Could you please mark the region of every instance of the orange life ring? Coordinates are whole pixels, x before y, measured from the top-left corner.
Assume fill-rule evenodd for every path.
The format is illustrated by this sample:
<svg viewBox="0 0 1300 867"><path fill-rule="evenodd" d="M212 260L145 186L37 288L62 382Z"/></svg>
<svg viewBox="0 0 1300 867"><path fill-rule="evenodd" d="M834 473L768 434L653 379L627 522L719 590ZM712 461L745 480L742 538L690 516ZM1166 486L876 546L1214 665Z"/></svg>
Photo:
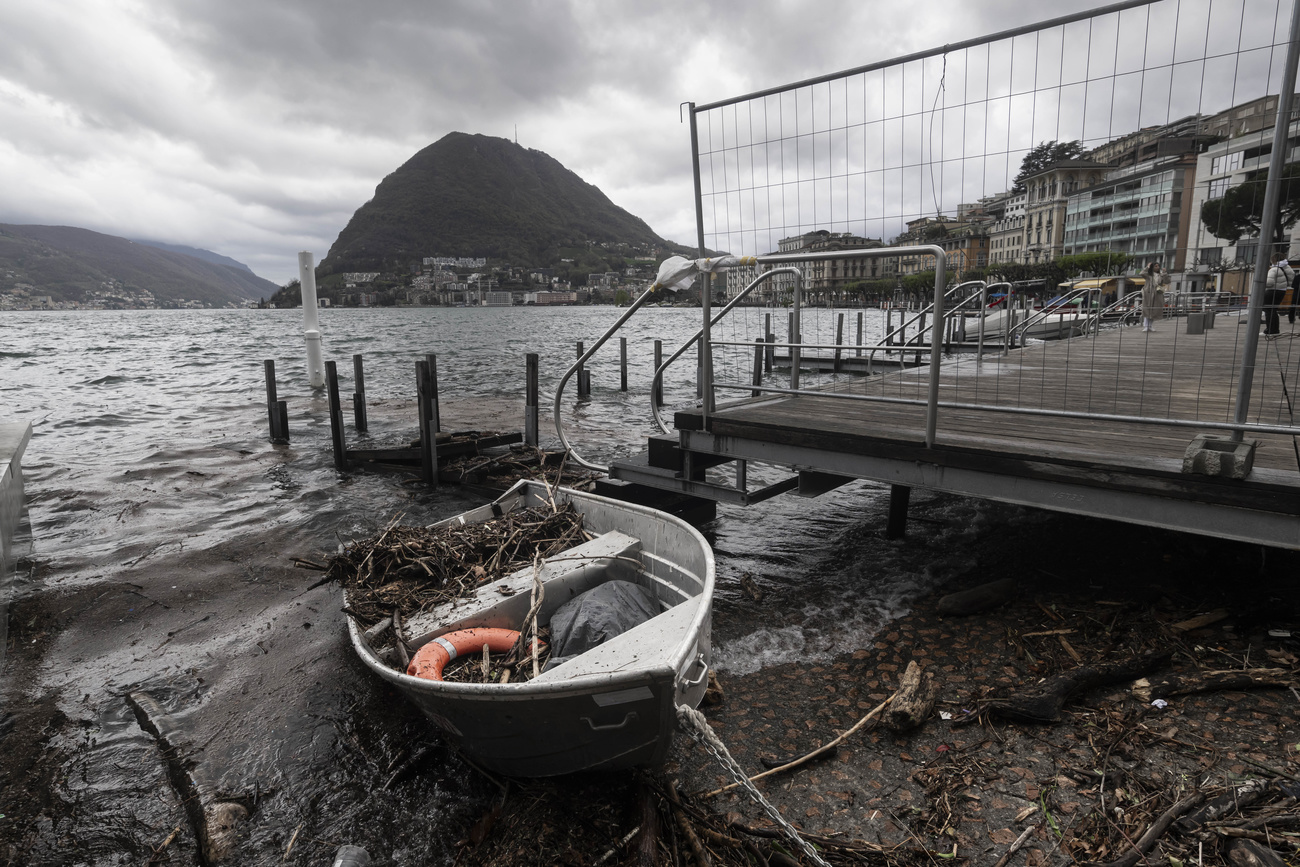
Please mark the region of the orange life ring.
<svg viewBox="0 0 1300 867"><path fill-rule="evenodd" d="M406 674L441 682L444 668L451 660L467 653L480 653L484 644L493 652L508 652L519 639L519 631L501 628L472 628L449 633L434 639L421 647L409 664Z"/></svg>

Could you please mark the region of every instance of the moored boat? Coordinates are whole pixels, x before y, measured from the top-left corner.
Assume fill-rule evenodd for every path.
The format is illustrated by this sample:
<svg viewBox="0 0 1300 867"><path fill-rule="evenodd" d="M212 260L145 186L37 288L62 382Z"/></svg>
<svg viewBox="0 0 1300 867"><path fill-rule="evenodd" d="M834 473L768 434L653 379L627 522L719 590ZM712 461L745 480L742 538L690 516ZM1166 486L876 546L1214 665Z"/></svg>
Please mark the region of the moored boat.
<svg viewBox="0 0 1300 867"><path fill-rule="evenodd" d="M548 776L579 771L659 764L665 759L676 722L676 705L697 706L704 694L711 655L711 611L715 561L708 543L691 525L655 509L523 480L494 502L433 526L484 522L516 510L568 503L581 515L587 540L534 566L482 585L468 595L409 618L403 626L408 645L419 647L476 629L519 630L530 608L530 591L536 580L544 587L537 622L547 624L561 605L611 582L627 582L643 589L654 608L641 623L522 682L464 683L416 677L390 663L384 622L365 630L349 616L351 642L364 664L410 699L471 759L491 771L514 776Z"/></svg>

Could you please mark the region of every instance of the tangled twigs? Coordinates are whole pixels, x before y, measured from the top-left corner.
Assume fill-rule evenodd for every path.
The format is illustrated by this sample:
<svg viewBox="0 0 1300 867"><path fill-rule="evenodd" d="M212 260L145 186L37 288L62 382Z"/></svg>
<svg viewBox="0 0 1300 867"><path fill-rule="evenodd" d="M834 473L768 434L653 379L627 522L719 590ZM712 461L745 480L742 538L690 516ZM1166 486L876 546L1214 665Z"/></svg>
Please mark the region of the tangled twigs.
<svg viewBox="0 0 1300 867"><path fill-rule="evenodd" d="M582 517L568 504L552 512L550 507L513 511L485 522L441 526L433 528L400 526L394 520L378 537L356 541L330 561L327 577L341 582L347 592L347 611L366 629L398 610L403 618L472 593L479 586L531 565L537 555L545 559L582 541Z"/></svg>

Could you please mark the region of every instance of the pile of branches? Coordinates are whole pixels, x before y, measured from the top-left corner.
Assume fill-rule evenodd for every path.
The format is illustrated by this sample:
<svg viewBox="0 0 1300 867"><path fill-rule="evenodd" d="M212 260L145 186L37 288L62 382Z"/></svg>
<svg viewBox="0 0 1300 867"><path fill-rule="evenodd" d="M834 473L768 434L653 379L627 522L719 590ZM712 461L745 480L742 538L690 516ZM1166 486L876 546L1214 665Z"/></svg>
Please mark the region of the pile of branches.
<svg viewBox="0 0 1300 867"><path fill-rule="evenodd" d="M347 592L346 612L366 629L393 616L395 610L401 619L469 595L480 586L532 565L536 557L548 558L585 540L581 515L568 503L554 508L548 506L512 511L485 522L447 525L433 528L400 526L395 521L376 537L355 541L329 562L326 577L340 582Z"/></svg>
<svg viewBox="0 0 1300 867"><path fill-rule="evenodd" d="M495 455L481 454L468 455L448 461L439 470L439 480L450 483L487 485L493 487L505 488L522 479L530 479L582 490L589 490L596 479L603 478L603 474L577 466L566 464L567 451L545 451L532 446L513 446L508 453Z"/></svg>

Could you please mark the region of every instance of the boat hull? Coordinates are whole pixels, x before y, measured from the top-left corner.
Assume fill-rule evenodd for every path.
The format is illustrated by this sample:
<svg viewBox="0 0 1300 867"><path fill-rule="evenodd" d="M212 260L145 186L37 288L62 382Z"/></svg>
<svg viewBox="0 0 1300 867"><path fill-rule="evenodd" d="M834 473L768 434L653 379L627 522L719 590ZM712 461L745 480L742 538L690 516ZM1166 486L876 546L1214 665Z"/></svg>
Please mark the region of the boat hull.
<svg viewBox="0 0 1300 867"><path fill-rule="evenodd" d="M675 724L676 705L697 706L704 693L711 654L711 606L714 577L713 552L698 531L674 517L647 508L560 488L555 497L571 502L584 515L584 527L596 535L614 531L639 542L637 581L654 590L665 607L661 615L531 681L505 684L450 683L411 677L387 664L355 621L349 618L349 635L361 661L410 700L477 764L500 774L532 777L660 764L666 758ZM466 626L518 626L508 600L490 607L467 605L421 636L422 641ZM523 481L495 503L452 520L470 522L490 518L498 510L546 503L546 490L537 483ZM565 578L546 583L551 609L600 578L587 576L568 586Z"/></svg>

